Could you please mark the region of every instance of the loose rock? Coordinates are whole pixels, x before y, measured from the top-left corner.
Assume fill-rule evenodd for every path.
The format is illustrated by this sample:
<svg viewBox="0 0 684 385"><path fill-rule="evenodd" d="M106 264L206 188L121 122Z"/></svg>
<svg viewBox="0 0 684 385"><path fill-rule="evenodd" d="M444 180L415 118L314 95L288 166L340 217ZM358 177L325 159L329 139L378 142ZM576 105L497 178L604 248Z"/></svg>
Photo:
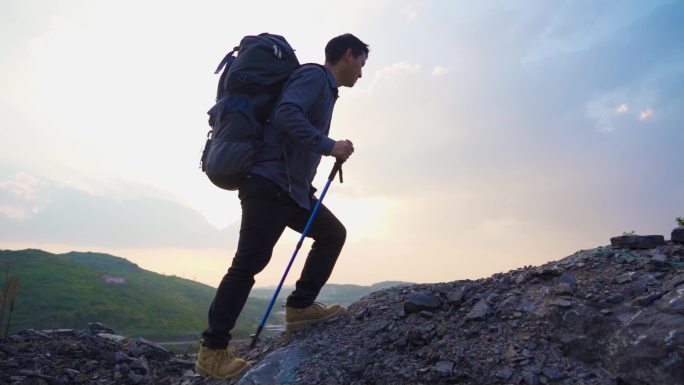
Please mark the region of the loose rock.
<svg viewBox="0 0 684 385"><path fill-rule="evenodd" d="M490 305L487 303L486 299L482 299L476 304L470 312L466 315L465 320L470 321L482 320L486 318L489 314L491 309Z"/></svg>

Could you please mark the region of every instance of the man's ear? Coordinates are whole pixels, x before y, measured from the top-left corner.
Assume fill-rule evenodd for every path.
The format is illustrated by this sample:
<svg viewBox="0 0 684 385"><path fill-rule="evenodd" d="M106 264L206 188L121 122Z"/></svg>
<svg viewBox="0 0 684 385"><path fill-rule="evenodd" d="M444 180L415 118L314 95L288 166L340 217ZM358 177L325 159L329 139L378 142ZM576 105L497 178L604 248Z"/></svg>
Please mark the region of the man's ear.
<svg viewBox="0 0 684 385"><path fill-rule="evenodd" d="M345 59L349 60L350 61L354 59L354 56L351 48L347 49L347 50L344 55Z"/></svg>

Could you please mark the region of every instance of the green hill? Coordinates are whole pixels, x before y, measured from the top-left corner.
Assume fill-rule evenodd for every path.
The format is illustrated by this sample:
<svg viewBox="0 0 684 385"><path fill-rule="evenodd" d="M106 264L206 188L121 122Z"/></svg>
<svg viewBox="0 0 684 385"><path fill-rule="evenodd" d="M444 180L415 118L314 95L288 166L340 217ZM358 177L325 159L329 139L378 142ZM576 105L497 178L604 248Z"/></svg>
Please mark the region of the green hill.
<svg viewBox="0 0 684 385"><path fill-rule="evenodd" d="M12 274L18 276L21 282L13 313L10 331L28 328L40 329L63 328L83 328L90 322L102 322L119 333L130 336L141 336L155 340L177 340L198 339L206 324L206 314L216 289L190 280L172 276L167 276L148 271L122 258L100 253L79 253L53 254L39 250L29 249L18 251L0 250L0 282L5 280L5 266L10 265ZM246 337L254 331L269 300L258 298L250 298L233 333L235 337ZM268 323L283 323L277 316L273 314Z"/></svg>

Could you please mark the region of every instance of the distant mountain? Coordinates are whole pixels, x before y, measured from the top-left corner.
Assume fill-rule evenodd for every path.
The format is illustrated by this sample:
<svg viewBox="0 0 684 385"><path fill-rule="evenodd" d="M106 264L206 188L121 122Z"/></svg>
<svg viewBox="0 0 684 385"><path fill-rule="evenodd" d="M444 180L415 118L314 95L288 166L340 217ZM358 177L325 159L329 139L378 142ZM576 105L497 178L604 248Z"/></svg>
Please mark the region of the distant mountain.
<svg viewBox="0 0 684 385"><path fill-rule="evenodd" d="M20 329L82 328L91 322L101 322L126 335L141 336L152 339L198 339L206 324L206 314L216 289L206 285L174 276L167 276L145 270L125 259L106 254L73 252L64 254L53 254L39 250L30 249L18 251L0 250L0 280L4 281L6 264L10 264L12 274L18 276L21 281L11 324L11 332ZM246 337L253 332L269 301L258 298L250 298L233 333L237 337ZM268 322L277 323L283 322L275 314Z"/></svg>
<svg viewBox="0 0 684 385"><path fill-rule="evenodd" d="M0 250L0 284L5 280L5 266L11 266L11 273L19 277L21 282L12 317L10 332L30 328L37 329L68 328L81 329L91 322L101 322L121 333L130 336L141 336L154 340L179 340L198 339L206 324L206 315L216 289L210 286L175 276L168 276L145 270L123 258L101 253L87 252L72 252L64 254L56 254L34 249L16 251ZM254 332L276 288L254 288L232 334L235 338L247 337ZM384 282L369 286L330 284L323 288L319 300L323 302L335 302L347 305L375 290L405 284L401 282ZM292 288L287 286L282 291L269 318L267 330L280 331L283 323L281 306Z"/></svg>
<svg viewBox="0 0 684 385"><path fill-rule="evenodd" d="M326 303L338 303L347 306L357 301L364 296L372 292L387 288L399 286L408 286L413 284L411 283L396 281L385 281L368 286L349 284L326 284L321 291L317 300ZM250 295L257 298L271 298L275 292L276 286L253 288ZM292 290L294 290L294 286L284 286L278 297L278 301L284 301Z"/></svg>

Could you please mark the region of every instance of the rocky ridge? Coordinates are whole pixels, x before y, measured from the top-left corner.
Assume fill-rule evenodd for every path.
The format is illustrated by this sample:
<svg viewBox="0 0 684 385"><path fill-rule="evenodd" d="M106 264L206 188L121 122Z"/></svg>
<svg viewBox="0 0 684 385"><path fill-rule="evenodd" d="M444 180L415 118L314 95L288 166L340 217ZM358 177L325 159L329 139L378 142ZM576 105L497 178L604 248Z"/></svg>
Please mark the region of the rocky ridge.
<svg viewBox="0 0 684 385"><path fill-rule="evenodd" d="M655 244L640 243L644 248L627 248L616 239L612 245L578 252L561 260L538 266L528 266L482 279L391 288L372 293L349 307L346 315L310 329L261 342L258 348L250 350L246 344L236 346L239 355L255 361L254 366L242 379L221 381L198 378L192 371L195 356L173 354L162 347L143 339L127 339L96 323L83 330L23 331L0 343L0 383L17 384L157 384L180 385L213 384L391 384L565 384L569 385L684 384L684 244L650 238ZM645 241L632 238L624 242Z"/></svg>
<svg viewBox="0 0 684 385"><path fill-rule="evenodd" d="M537 267L526 267L480 280L416 286L373 293L351 306L345 318L295 337L292 343L309 350L309 358L302 360L296 372L297 383L336 384L579 384L684 384L684 245L669 243L657 247L638 251L607 247L579 252L564 259Z"/></svg>

